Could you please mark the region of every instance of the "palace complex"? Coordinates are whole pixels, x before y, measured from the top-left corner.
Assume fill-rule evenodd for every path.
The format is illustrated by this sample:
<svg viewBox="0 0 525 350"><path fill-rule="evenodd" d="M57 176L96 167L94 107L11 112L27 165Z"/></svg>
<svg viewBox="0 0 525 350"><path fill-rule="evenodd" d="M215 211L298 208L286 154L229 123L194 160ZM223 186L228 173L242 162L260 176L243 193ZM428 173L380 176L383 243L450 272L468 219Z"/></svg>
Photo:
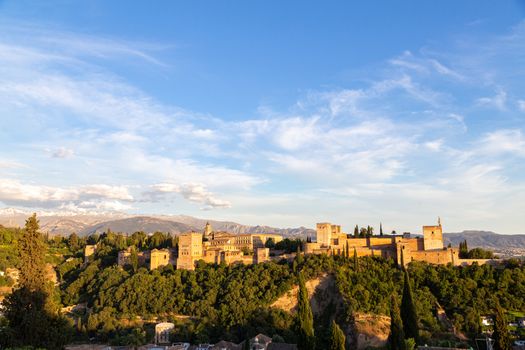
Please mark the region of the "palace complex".
<svg viewBox="0 0 525 350"><path fill-rule="evenodd" d="M350 256L354 254L358 256L380 256L393 259L400 265L405 266L412 261L423 261L434 264L470 265L474 262L484 264L490 261L486 259L460 259L458 248L444 247L441 221L438 217L438 224L434 226L423 226L423 236L412 236L409 232L402 235L373 235L361 238L342 232L340 226L327 223L318 223L316 232L317 236L316 242L307 242L304 250L306 254L321 254L344 255Z"/></svg>
<svg viewBox="0 0 525 350"><path fill-rule="evenodd" d="M137 254L138 265L147 267L152 270L162 266L172 265L179 269L193 270L197 261L202 260L208 263L225 264L239 263L252 264L270 260L269 248L266 248L267 241L271 240L276 243L282 240L282 236L275 234L238 234L214 231L208 222L202 232L189 232L178 235L178 243L177 248L154 249L149 251L134 252L134 246L118 253L118 266L130 264L133 254Z"/></svg>
<svg viewBox="0 0 525 350"><path fill-rule="evenodd" d="M474 262L481 264L490 263L494 261L483 259L463 259L459 257L459 249L451 247L444 247L441 221L438 218L438 224L431 226L423 226L421 235L414 236L409 233L401 235L371 235L367 237L358 237L342 232L340 226L329 223L318 223L316 230L316 242L304 242L303 249L305 254L319 254L356 256L379 256L393 259L400 265L405 266L412 261L423 261L434 264L470 265ZM178 243L176 248L155 249L147 251L137 251L135 247L131 247L118 253L118 266L130 265L135 258L138 266L146 266L151 270L168 265L172 265L179 269L193 270L197 261L202 260L208 263L225 264L240 263L249 264L265 262L270 260L270 249L266 246L272 246L282 240L282 236L275 234L238 234L214 231L208 222L202 232L191 232L183 233L178 236ZM86 260L95 253L96 246L88 245L85 249L85 256ZM272 253L274 259L284 258L277 251ZM274 244L266 244L271 240Z"/></svg>

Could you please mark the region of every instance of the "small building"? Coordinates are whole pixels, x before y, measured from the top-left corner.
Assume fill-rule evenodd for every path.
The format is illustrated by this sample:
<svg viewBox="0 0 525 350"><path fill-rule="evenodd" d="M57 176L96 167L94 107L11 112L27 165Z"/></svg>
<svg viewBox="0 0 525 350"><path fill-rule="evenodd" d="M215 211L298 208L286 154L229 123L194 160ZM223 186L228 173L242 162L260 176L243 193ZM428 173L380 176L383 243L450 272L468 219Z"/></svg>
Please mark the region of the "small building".
<svg viewBox="0 0 525 350"><path fill-rule="evenodd" d="M156 269L163 266L167 266L169 263L173 264L172 252L168 249L154 249L150 251L150 256L149 269L152 270Z"/></svg>
<svg viewBox="0 0 525 350"><path fill-rule="evenodd" d="M84 263L88 263L90 258L95 254L96 250L96 245L86 245L84 249Z"/></svg>
<svg viewBox="0 0 525 350"><path fill-rule="evenodd" d="M259 334L249 340L249 349L252 350L266 350L268 346L272 341L272 338L269 337L263 334Z"/></svg>
<svg viewBox="0 0 525 350"><path fill-rule="evenodd" d="M155 329L155 343L158 344L169 344L170 342L170 336L174 329L174 324L169 322L164 322L162 323L156 324Z"/></svg>

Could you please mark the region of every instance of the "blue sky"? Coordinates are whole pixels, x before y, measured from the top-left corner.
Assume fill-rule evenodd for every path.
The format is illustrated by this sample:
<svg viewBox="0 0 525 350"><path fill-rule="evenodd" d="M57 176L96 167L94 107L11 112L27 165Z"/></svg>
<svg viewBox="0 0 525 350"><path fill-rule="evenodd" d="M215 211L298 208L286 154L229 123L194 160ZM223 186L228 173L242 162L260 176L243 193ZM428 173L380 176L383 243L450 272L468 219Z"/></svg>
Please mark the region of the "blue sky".
<svg viewBox="0 0 525 350"><path fill-rule="evenodd" d="M0 206L63 212L123 211L131 213L183 214L255 224L279 226L312 226L318 221L333 221L349 230L356 224L378 226L381 220L386 230L415 232L441 215L446 231L485 229L505 233L525 233L525 1L414 1L324 2L304 1L274 2L208 1L139 3L126 1L54 2L0 1Z"/></svg>

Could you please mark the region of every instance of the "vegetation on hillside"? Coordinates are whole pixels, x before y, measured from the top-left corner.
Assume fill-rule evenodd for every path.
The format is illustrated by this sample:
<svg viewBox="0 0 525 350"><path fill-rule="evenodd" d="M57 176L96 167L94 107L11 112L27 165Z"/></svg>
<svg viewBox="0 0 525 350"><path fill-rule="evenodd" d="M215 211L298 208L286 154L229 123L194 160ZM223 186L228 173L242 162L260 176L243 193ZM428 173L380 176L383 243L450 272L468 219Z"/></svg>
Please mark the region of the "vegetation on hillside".
<svg viewBox="0 0 525 350"><path fill-rule="evenodd" d="M258 333L264 333L281 340L293 343L298 343L297 316L304 314L304 301L295 315L268 306L300 282L300 275L306 280L330 273L335 280L335 300L310 322L308 316L304 324L312 324L318 350L330 343L331 339L340 346L339 333L333 326L333 322L347 334L347 347L351 340L352 318L356 312L396 316L395 328L402 332L391 340L399 350L412 346L411 342L402 341L408 327L402 324L408 320L397 307L405 302L405 294L412 314L411 327L419 330L420 343L437 344L437 338L449 330L447 325L439 322L436 316L440 307L445 310L456 330L472 337L480 333L480 316L495 314L494 305L498 302L505 311L525 312L525 268L520 262L511 262L504 268L496 268L489 265L464 267L440 266L417 262L410 263L406 276L394 261L377 257L359 257L347 249L344 256L308 255L299 254L293 261L284 260L255 265L217 265L198 263L195 271L175 270L171 265L153 271L137 266L118 267L116 263L118 251L130 247L138 251L147 249L177 246L177 238L159 232L149 237L141 231L127 237L110 231L101 235L82 237L53 238L47 241L47 260L56 259L59 282L59 296L57 300L63 307L84 304L88 307L76 313L76 339L80 341L94 337L99 341L108 341L113 344L141 344L151 339L152 333L151 322L170 321L176 324L173 341L215 342L221 339L239 342ZM275 248L289 252L300 251L300 242L290 240L276 244ZM86 244L97 244L97 251L88 263L84 264L83 249ZM11 242L20 239L21 230L9 230ZM16 255L13 259L18 267L25 266L19 262L21 255Z"/></svg>

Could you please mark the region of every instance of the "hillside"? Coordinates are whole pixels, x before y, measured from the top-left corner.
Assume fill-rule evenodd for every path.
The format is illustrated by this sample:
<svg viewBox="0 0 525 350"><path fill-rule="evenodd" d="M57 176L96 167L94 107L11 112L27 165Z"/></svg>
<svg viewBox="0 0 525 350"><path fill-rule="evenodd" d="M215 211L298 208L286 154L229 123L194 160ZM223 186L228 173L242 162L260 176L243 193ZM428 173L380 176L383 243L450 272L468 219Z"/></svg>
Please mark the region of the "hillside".
<svg viewBox="0 0 525 350"><path fill-rule="evenodd" d="M108 221L85 227L82 231L78 231L79 235L84 236L97 233L107 232L109 228L112 231L117 232L132 233L138 231L149 233L158 231L167 233L176 234L193 230L201 230L201 228L192 227L182 223L173 221L169 221L145 216L143 217L135 217L116 220Z"/></svg>
<svg viewBox="0 0 525 350"><path fill-rule="evenodd" d="M478 247L498 249L511 247L518 248L525 248L525 234L513 235L505 235L499 234L489 231L479 231L470 230L457 233L448 233L444 234L444 238L445 244L451 243L454 246L458 246L460 242L466 239L470 248Z"/></svg>

